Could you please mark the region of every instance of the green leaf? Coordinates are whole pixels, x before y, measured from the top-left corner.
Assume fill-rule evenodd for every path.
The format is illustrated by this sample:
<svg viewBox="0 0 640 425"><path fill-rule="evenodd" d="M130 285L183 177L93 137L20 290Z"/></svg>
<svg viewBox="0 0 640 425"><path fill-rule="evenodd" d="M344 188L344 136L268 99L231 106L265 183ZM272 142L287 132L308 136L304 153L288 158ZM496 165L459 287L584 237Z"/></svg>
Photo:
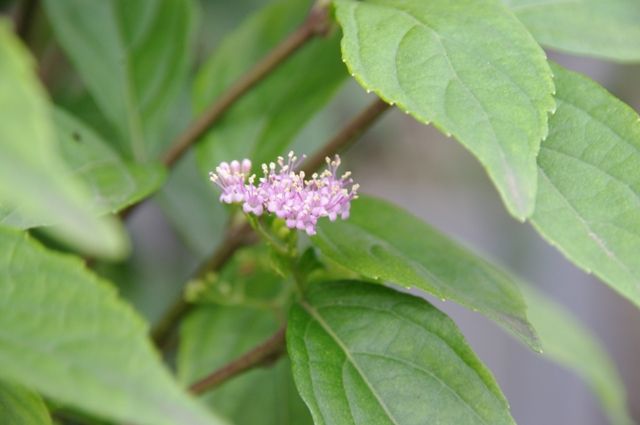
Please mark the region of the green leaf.
<svg viewBox="0 0 640 425"><path fill-rule="evenodd" d="M224 160L250 158L257 164L274 160L277 155L284 154L298 132L331 97L347 75L340 60L338 34L327 37L314 39L279 66L275 71L234 105L198 145L198 160L203 172L208 172ZM201 110L208 106L275 46L304 22L310 3L297 0L281 0L270 5L251 17L224 41L200 72L195 89L196 109Z"/></svg>
<svg viewBox="0 0 640 425"><path fill-rule="evenodd" d="M53 115L61 153L74 178L81 180L90 188L93 200L89 205L94 214L116 213L142 199L154 191L162 184L165 174L164 168L158 164L138 164L121 159L98 134L72 115L60 109L55 109ZM20 212L13 208L0 208L0 222L6 225L24 229L50 223L45 223L34 220L29 220L21 216Z"/></svg>
<svg viewBox="0 0 640 425"><path fill-rule="evenodd" d="M105 0L96 2L81 0L45 0L44 6L57 38L105 115L118 130L121 137L121 148L128 153L132 152L137 159L147 159L156 153L159 142L166 134L169 108L181 89L188 70L193 8L192 0L141 0L134 2L126 0Z"/></svg>
<svg viewBox="0 0 640 425"><path fill-rule="evenodd" d="M75 175L84 181L91 190L93 195L96 211L115 213L143 199L159 188L163 182L165 175L164 167L159 164L139 164L122 160L96 132L74 117L60 109L55 109L54 118L57 128L57 134L61 144L63 157Z"/></svg>
<svg viewBox="0 0 640 425"><path fill-rule="evenodd" d="M640 61L640 3L636 0L581 0L577 1L555 0L503 0L527 27L538 41L547 46L572 53L581 54L619 61Z"/></svg>
<svg viewBox="0 0 640 425"><path fill-rule="evenodd" d="M40 396L19 386L0 381L0 417L5 424L10 425L51 425L51 419L48 411Z"/></svg>
<svg viewBox="0 0 640 425"><path fill-rule="evenodd" d="M185 319L181 332L181 343L178 356L178 370L181 381L185 384L190 384L202 378L258 345L275 333L279 325L279 321L273 311L244 307L230 307L209 305L200 307ZM304 425L313 423L308 410L298 395L294 385L288 360L281 360L275 365L250 371L224 384L218 389L204 397L205 403L235 425Z"/></svg>
<svg viewBox="0 0 640 425"><path fill-rule="evenodd" d="M491 318L535 349L539 349L534 330L526 318L526 307L515 280L507 273L459 245L417 218L385 201L369 197L362 197L353 202L350 219L337 222L319 221L318 235L312 238L313 243L320 248L323 254L340 265L378 283L390 282L408 288L413 288L426 292L444 300L449 299Z"/></svg>
<svg viewBox="0 0 640 425"><path fill-rule="evenodd" d="M507 403L490 373L476 357L453 322L424 300L386 288L357 282L343 281L319 284L308 295L308 299L295 306L290 313L287 340L295 381L300 393L312 412L315 424L392 425L419 424L483 424L487 425L514 424Z"/></svg>
<svg viewBox="0 0 640 425"><path fill-rule="evenodd" d="M632 425L634 421L630 418L626 405L626 397L624 385L612 361L603 347L596 337L563 307L528 285L522 285L523 291L528 302L530 318L539 334L545 357L575 372L587 383L598 397L612 425Z"/></svg>
<svg viewBox="0 0 640 425"><path fill-rule="evenodd" d="M434 1L410 0L373 0L364 2L349 0L335 0L338 20L343 29L342 50L343 57L352 74L365 89L375 91L379 96L425 123L432 122L446 133L453 135L473 153L485 167L512 215L523 220L533 212L537 179L536 160L541 140L547 135L547 112L554 108L552 74L546 62L544 53L523 26L498 2L491 0Z"/></svg>
<svg viewBox="0 0 640 425"><path fill-rule="evenodd" d="M533 225L549 242L556 246L573 262L587 271L594 273L622 295L640 307L640 263L637 256L640 251L640 118L636 112L587 78L554 65L553 69L556 76L558 109L550 122L550 134L542 146L539 158L539 189L536 210L532 218Z"/></svg>
<svg viewBox="0 0 640 425"><path fill-rule="evenodd" d="M115 220L109 218L101 219L95 217L86 206L90 204L88 192L71 178L56 150L54 132L50 121L48 100L33 71L31 59L3 21L0 25L0 108L4 122L0 129L0 204L6 209L18 208L26 220L56 224L49 231L59 238L92 255L115 257L121 256L127 251L127 244L122 229Z"/></svg>
<svg viewBox="0 0 640 425"><path fill-rule="evenodd" d="M197 404L183 393L163 366L147 337L147 326L128 305L119 300L113 287L87 270L79 258L48 251L26 235L12 230L0 228L0 377L22 384L58 401L107 418L143 425L214 425L222 423L201 410Z"/></svg>

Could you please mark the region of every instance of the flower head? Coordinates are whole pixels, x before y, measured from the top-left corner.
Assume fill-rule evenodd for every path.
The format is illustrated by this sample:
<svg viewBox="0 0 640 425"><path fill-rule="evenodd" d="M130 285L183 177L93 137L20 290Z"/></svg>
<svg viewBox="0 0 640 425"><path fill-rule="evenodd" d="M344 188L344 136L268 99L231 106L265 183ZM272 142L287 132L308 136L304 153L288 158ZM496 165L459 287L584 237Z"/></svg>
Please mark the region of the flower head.
<svg viewBox="0 0 640 425"><path fill-rule="evenodd" d="M320 174L313 174L310 179L305 179L305 173L297 170L304 157L299 160L291 151L286 160L280 156L275 162L262 165L263 175L255 185L255 175L251 176L245 181L251 167L250 161L246 159L241 162L233 161L229 164L223 162L216 169L216 173L210 173L211 180L222 188L221 202L230 203L242 203L244 212L259 215L266 211L284 220L288 228L304 230L309 235L315 235L318 218L327 217L334 222L338 217L345 219L349 217L350 202L357 197L358 184L354 184L348 172L339 177L337 171L340 165L340 158L336 155L334 159L327 158L327 169Z"/></svg>

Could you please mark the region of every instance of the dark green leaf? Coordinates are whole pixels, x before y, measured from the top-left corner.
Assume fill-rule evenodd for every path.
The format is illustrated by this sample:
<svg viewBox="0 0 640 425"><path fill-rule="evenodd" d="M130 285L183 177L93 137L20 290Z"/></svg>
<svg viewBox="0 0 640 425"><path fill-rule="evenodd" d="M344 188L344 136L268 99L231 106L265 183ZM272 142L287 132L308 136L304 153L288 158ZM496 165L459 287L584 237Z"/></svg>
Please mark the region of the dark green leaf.
<svg viewBox="0 0 640 425"><path fill-rule="evenodd" d="M481 424L489 425L514 424L507 403L490 373L475 356L452 321L424 300L383 287L356 282L343 281L318 284L305 301L294 307L290 315L287 340L295 380L300 393L312 412L316 425L332 424L336 425Z"/></svg>
<svg viewBox="0 0 640 425"><path fill-rule="evenodd" d="M40 396L19 386L0 381L0 416L3 424L12 425L51 425L51 419L48 411Z"/></svg>
<svg viewBox="0 0 640 425"><path fill-rule="evenodd" d="M555 0L503 0L528 28L540 43L550 47L559 49L572 53L582 54L620 61L640 61L640 3L636 0L583 0L577 1Z"/></svg>
<svg viewBox="0 0 640 425"><path fill-rule="evenodd" d="M232 107L198 146L198 160L202 170L207 173L223 160L250 158L257 164L274 160L276 156L285 153L292 140L308 120L328 101L347 74L340 60L338 36L334 34L326 39L321 38L311 41ZM201 71L195 89L196 109L201 110L212 103L217 97L265 55L271 49L302 24L309 9L310 3L297 0L280 0L254 15L224 41Z"/></svg>
<svg viewBox="0 0 640 425"><path fill-rule="evenodd" d="M553 70L556 76L558 110L551 119L549 136L542 146L539 158L539 189L536 210L531 221L539 232L576 264L589 272L593 272L623 296L640 306L640 263L637 258L640 251L640 118L636 112L587 78L555 66Z"/></svg>
<svg viewBox="0 0 640 425"><path fill-rule="evenodd" d="M324 255L341 265L379 283L390 282L409 288L415 288L443 299L450 299L489 317L520 338L536 350L537 342L534 331L526 317L526 306L515 282L509 274L462 247L412 215L384 201L369 197L363 197L353 202L351 215L348 220L335 222L321 221L318 228L318 235L312 239Z"/></svg>
<svg viewBox="0 0 640 425"><path fill-rule="evenodd" d="M82 261L74 257L48 251L24 234L0 228L0 376L14 382L18 382L55 400L101 416L142 425L214 425L222 423L201 410L196 403L185 395L172 379L148 340L146 325L129 306L119 300L112 286L87 271Z"/></svg>
<svg viewBox="0 0 640 425"><path fill-rule="evenodd" d="M492 0L435 1L409 0L373 0L369 1L335 0L338 20L343 28L342 54L353 76L366 88L425 123L432 122L448 134L452 134L479 158L497 187L510 212L522 221L534 211L537 178L536 161L541 139L547 135L547 113L554 108L552 74L546 62L544 53L531 36L506 8Z"/></svg>
<svg viewBox="0 0 640 425"><path fill-rule="evenodd" d="M46 96L33 71L31 59L3 21L0 25L0 109L3 115L3 123L0 127L0 204L4 214L17 208L25 221L56 225L49 230L61 239L93 255L116 257L124 254L128 248L124 234L116 221L111 219L98 219L86 207L91 204L87 191L71 178L56 150L54 130L49 117L50 109Z"/></svg>
<svg viewBox="0 0 640 425"><path fill-rule="evenodd" d="M83 0L45 0L44 5L59 42L77 69L100 108L119 132L123 150L133 153L137 159L146 159L152 156L166 132L168 109L182 87L188 69L193 8L192 0L140 0L133 2L126 0L87 1Z"/></svg>
<svg viewBox="0 0 640 425"><path fill-rule="evenodd" d="M572 370L584 379L598 397L612 425L632 425L634 421L630 418L626 405L626 395L624 385L616 369L614 364L601 344L591 332L566 310L560 305L528 285L523 285L524 292L529 306L529 316L539 334L544 356L557 363Z"/></svg>

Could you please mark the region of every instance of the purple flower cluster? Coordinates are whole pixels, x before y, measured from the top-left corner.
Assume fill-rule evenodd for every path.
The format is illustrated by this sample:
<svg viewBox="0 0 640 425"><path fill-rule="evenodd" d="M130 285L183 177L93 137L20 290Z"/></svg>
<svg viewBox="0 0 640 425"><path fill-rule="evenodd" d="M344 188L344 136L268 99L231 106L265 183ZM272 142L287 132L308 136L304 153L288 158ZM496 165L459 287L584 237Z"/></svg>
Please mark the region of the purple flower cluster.
<svg viewBox="0 0 640 425"><path fill-rule="evenodd" d="M210 179L221 188L220 201L228 204L235 203L242 203L244 212L260 215L267 211L285 220L287 228L305 230L308 235L316 234L316 225L319 218L327 217L333 222L339 217L348 219L351 200L356 198L358 185L353 183L349 171L338 178L337 171L341 161L337 154L333 160L327 158L327 169L320 174L313 174L311 179L305 180L305 172L296 170L301 161L290 151L286 163L284 158L279 157L276 163L262 164L263 175L256 184L256 175L249 176L252 164L247 158L242 161L222 162L210 175Z"/></svg>

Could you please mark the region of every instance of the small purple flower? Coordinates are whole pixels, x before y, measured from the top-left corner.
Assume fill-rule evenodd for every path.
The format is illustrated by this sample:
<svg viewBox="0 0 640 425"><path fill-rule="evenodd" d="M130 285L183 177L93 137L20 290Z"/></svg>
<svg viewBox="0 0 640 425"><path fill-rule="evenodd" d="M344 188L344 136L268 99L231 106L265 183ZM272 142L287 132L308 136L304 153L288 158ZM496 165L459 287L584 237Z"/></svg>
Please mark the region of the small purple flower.
<svg viewBox="0 0 640 425"><path fill-rule="evenodd" d="M222 189L221 202L230 203L243 203L243 212L261 215L265 210L284 220L289 228L303 230L310 235L315 235L318 218L327 217L334 222L338 217L345 219L349 217L350 202L357 197L358 184L353 184L349 171L338 178L337 171L340 165L340 158L336 155L334 160L327 158L328 168L319 175L314 173L311 179L305 181L305 173L296 170L304 158L299 159L290 151L286 162L281 156L276 163L262 164L263 176L255 186L255 175L250 176L245 184L245 179L251 168L250 160L244 159L241 164L233 160L230 165L223 161L216 169L216 173L210 173L211 180Z"/></svg>
<svg viewBox="0 0 640 425"><path fill-rule="evenodd" d="M218 185L222 190L220 197L220 201L228 204L242 202L245 198L245 179L251 168L251 160L245 159L240 163L235 160L230 163L222 162L216 169L216 173L210 172L209 174L210 180Z"/></svg>
<svg viewBox="0 0 640 425"><path fill-rule="evenodd" d="M338 215L342 220L349 218L350 201L357 197L357 190L359 185L353 183L350 172L346 172L339 179L337 175L337 171L341 163L339 156L336 155L333 161L327 158L328 169L321 175L321 181L325 185L318 190L321 194L324 207L325 214L331 221L335 221Z"/></svg>
<svg viewBox="0 0 640 425"><path fill-rule="evenodd" d="M243 206L243 211L246 213L252 213L258 216L262 214L264 210L264 205L265 199L264 194L262 189L253 185L254 180L256 176L251 176L249 179L249 184L245 185L244 201Z"/></svg>

